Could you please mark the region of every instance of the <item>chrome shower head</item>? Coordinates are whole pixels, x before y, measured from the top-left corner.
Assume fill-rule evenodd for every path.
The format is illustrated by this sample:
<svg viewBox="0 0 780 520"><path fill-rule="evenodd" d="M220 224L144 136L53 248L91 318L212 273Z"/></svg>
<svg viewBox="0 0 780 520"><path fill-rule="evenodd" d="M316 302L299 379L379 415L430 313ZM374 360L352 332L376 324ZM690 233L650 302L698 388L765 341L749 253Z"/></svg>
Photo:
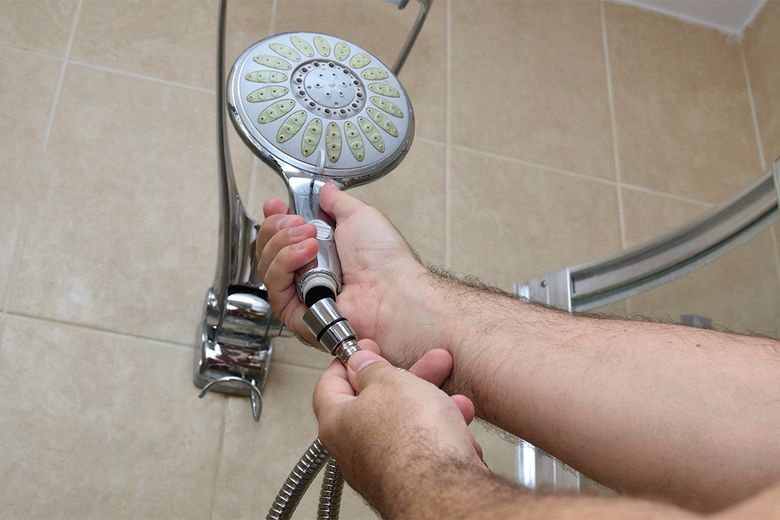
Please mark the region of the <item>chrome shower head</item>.
<svg viewBox="0 0 780 520"><path fill-rule="evenodd" d="M411 146L414 132L414 113L406 92L391 70L370 53L356 45L328 35L316 33L283 33L266 38L254 44L239 56L229 75L226 92L228 111L239 134L255 153L285 179L289 191L291 210L317 226L320 248L316 263L298 273L298 293L308 305L339 292L341 278L332 220L319 207L319 192L325 182L332 181L344 189L374 180L392 170L403 158Z"/></svg>
<svg viewBox="0 0 780 520"><path fill-rule="evenodd" d="M410 147L414 131L414 114L406 92L390 69L369 53L356 45L328 35L313 33L286 33L269 37L254 44L237 59L229 76L227 90L228 108L239 134L258 156L284 176L317 176L332 180L344 188L364 183L385 174L398 164Z"/></svg>

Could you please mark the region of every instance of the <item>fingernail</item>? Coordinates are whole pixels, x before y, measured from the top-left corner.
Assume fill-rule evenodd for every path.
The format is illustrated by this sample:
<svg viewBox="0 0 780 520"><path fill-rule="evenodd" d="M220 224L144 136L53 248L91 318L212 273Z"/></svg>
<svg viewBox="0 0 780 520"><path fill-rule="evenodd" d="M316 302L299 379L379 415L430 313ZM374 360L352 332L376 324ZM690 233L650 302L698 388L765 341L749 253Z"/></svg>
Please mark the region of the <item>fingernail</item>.
<svg viewBox="0 0 780 520"><path fill-rule="evenodd" d="M354 354L349 358L348 363L349 367L358 372L362 369L371 364L377 361L381 360L381 357L374 353L366 350L362 350Z"/></svg>

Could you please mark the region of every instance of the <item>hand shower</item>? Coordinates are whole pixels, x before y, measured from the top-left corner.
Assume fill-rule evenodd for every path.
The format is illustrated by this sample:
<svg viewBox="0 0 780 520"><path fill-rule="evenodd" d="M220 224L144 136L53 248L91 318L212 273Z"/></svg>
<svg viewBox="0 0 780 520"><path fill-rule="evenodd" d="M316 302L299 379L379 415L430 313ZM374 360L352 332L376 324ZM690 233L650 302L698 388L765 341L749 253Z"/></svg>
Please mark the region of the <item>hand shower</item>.
<svg viewBox="0 0 780 520"><path fill-rule="evenodd" d="M390 172L403 158L411 146L414 132L414 114L406 92L391 70L368 52L356 45L328 35L315 33L285 33L272 36L257 42L240 55L229 74L226 92L228 111L238 133L254 153L282 177L288 189L290 210L316 226L319 247L316 260L296 273L298 295L308 308L304 320L322 348L344 362L359 349L354 331L336 306L335 299L341 288L341 274L333 221L319 206L320 189L330 180L342 190L372 181ZM318 439L306 452L287 479L267 515L269 519L289 518L311 482L329 456ZM320 499L318 518L337 518L343 480L335 462L330 460Z"/></svg>
<svg viewBox="0 0 780 520"><path fill-rule="evenodd" d="M414 114L406 92L391 71L375 57L356 45L328 35L312 33L286 33L269 37L254 44L237 59L229 75L227 89L228 111L239 134L256 155L274 169L286 182L292 211L316 226L319 249L316 262L297 273L298 294L308 307L324 297L334 298L340 290L341 278L332 220L319 206L319 192L325 182L331 181L343 189L372 181L391 171L404 157L412 142L414 131Z"/></svg>

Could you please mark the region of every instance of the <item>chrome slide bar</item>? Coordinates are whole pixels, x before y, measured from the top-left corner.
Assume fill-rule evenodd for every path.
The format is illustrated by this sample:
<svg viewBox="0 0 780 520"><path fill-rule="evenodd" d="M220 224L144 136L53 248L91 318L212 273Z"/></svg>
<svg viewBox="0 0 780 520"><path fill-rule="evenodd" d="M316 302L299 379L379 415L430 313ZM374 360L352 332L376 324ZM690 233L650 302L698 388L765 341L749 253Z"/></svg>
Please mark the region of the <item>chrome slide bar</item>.
<svg viewBox="0 0 780 520"><path fill-rule="evenodd" d="M218 173L220 208L219 245L214 280L205 297L202 319L197 328L193 383L202 390L201 398L209 391L248 396L251 400L253 417L258 421L262 403L262 390L265 384L272 354L271 340L276 337L289 334L270 308L265 287L257 272L253 253L256 236L260 224L247 213L237 189L233 172L228 140L229 125L227 120L226 97L225 56L227 0L221 0L219 7L217 62L217 127ZM430 9L432 0L418 0L420 8L417 18L399 54L393 70L397 74L408 57ZM385 0L398 5L399 10L405 8L410 0Z"/></svg>
<svg viewBox="0 0 780 520"><path fill-rule="evenodd" d="M520 296L572 312L583 312L624 299L675 280L709 263L748 241L780 218L780 157L765 176L735 197L715 207L676 229L618 253L599 259L548 273L532 279L525 284L515 286L515 292Z"/></svg>

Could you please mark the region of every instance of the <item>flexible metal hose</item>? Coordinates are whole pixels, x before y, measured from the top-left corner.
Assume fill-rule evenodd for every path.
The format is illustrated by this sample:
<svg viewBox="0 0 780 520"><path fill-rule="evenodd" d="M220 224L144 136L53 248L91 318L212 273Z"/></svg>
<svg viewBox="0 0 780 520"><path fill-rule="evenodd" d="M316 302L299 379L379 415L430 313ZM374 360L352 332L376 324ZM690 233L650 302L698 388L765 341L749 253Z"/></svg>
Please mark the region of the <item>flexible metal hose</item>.
<svg viewBox="0 0 780 520"><path fill-rule="evenodd" d="M341 498L343 489L344 481L342 474L335 460L331 458L327 463L326 467L320 495L317 520L338 520L340 511Z"/></svg>
<svg viewBox="0 0 780 520"><path fill-rule="evenodd" d="M271 508L266 516L266 520L289 520L307 489L318 473L329 456L327 449L322 445L319 439L316 439L300 459L285 481L277 495Z"/></svg>
<svg viewBox="0 0 780 520"><path fill-rule="evenodd" d="M332 298L323 298L312 304L304 315L304 321L322 346L346 365L349 357L360 349L357 343L355 334L345 317L341 314ZM290 518L311 483L329 456L327 449L317 439L301 458L283 485L266 517L266 520L286 520ZM329 459L322 486L318 510L318 520L338 520L344 481L340 470L334 459Z"/></svg>

